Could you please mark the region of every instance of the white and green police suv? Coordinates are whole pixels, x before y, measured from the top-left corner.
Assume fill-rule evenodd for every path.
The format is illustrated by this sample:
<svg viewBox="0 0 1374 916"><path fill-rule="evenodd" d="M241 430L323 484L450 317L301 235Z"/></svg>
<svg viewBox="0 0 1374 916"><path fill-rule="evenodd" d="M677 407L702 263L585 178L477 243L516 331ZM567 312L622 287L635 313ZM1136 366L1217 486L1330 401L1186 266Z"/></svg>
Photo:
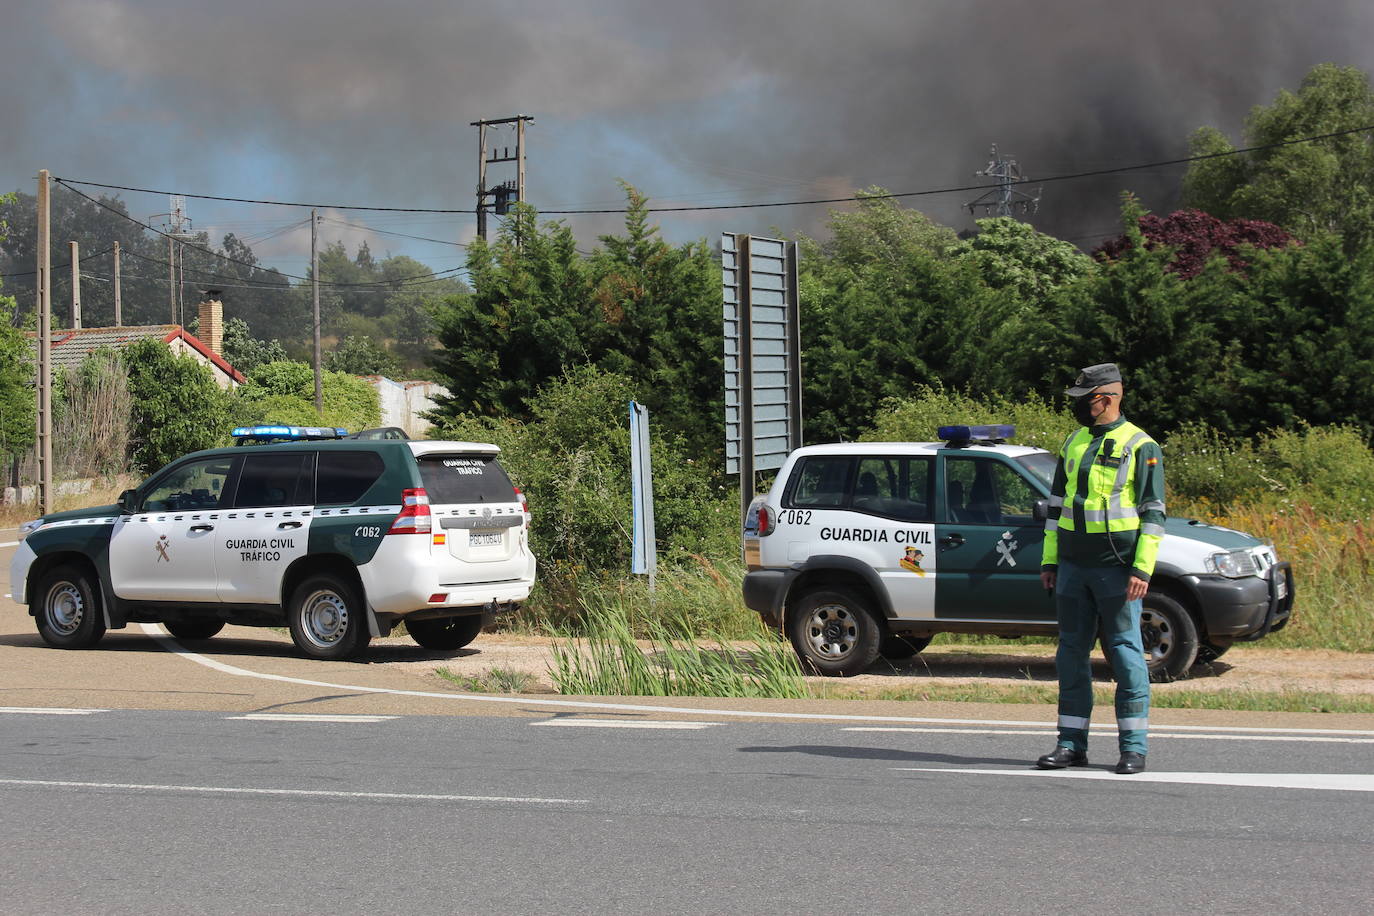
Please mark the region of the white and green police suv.
<svg viewBox="0 0 1374 916"><path fill-rule="evenodd" d="M25 525L10 571L13 599L27 605L45 642L63 648L91 647L109 630L134 622L159 622L180 639L208 639L228 624L288 627L301 652L323 660L352 657L403 620L415 641L426 648L452 650L472 642L484 623L528 598L537 565L528 545L529 507L497 461L497 446L470 442L343 438L342 430L293 427L256 427L234 430L237 441L254 447L198 451L169 464L113 505L47 515Z"/></svg>
<svg viewBox="0 0 1374 916"><path fill-rule="evenodd" d="M1057 633L1053 597L1040 585L1041 548L1056 457L1045 450L1008 444L1013 427L942 427L938 443L846 443L799 448L788 457L768 495L755 499L746 514L743 542L747 572L743 587L745 603L787 634L804 663L821 674L847 676L867 670L880 653L890 658L910 657L940 632L991 634L1006 637ZM1249 535L1194 520L1170 518L1143 608L1142 631L1152 680L1182 677L1197 660L1214 660L1235 642L1255 640L1286 625L1292 610L1293 588L1289 563L1279 561L1272 547Z"/></svg>

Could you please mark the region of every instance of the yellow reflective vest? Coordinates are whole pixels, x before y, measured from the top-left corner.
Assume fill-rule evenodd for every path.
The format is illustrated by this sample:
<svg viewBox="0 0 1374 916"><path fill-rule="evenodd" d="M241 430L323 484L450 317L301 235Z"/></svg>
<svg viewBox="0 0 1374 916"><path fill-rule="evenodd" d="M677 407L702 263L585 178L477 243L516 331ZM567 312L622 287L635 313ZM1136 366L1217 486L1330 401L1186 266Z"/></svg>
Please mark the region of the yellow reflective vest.
<svg viewBox="0 0 1374 916"><path fill-rule="evenodd" d="M1059 453L1043 544L1042 569L1054 570L1061 559L1091 567L1130 566L1133 575L1148 581L1153 572L1165 522L1163 459L1159 444L1123 417L1108 425L1078 428L1065 442Z"/></svg>

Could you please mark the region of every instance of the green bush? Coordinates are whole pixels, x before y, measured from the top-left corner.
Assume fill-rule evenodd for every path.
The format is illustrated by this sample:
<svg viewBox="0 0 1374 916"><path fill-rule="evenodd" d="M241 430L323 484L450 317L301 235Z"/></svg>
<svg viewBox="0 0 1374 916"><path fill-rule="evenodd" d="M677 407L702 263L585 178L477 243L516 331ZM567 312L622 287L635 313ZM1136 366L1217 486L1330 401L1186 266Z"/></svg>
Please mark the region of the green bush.
<svg viewBox="0 0 1374 916"><path fill-rule="evenodd" d="M531 539L546 590L558 588L548 577L568 583L586 571L628 573L631 556L631 511L629 403L636 396L629 378L582 366L547 384L529 403L531 418L528 422L460 416L433 432L431 437L491 442L502 448L502 462L529 500L533 517ZM698 555L720 557L738 554L737 515L734 493L710 482L708 471L688 455L681 439L654 425L651 417L651 458L653 467L655 522L660 564L670 565Z"/></svg>
<svg viewBox="0 0 1374 916"><path fill-rule="evenodd" d="M129 377L128 388L132 402L130 439L134 465L140 472L150 472L189 452L211 447L228 438L230 396L217 386L209 369L188 355L176 356L163 341L149 338L131 343L122 353Z"/></svg>
<svg viewBox="0 0 1374 916"><path fill-rule="evenodd" d="M341 372L323 371L321 381L323 414L317 414L314 405L314 374L311 365L292 361L273 361L250 370L245 383L238 389L234 409L236 421L242 425L267 422L300 425L317 425L343 427L351 431L378 426L381 421L379 397L375 389L363 379Z"/></svg>
<svg viewBox="0 0 1374 916"><path fill-rule="evenodd" d="M1057 452L1076 424L1067 411L1056 408L1033 394L1021 402L997 396L982 400L961 393L923 386L912 397L887 399L881 406L872 429L861 436L862 441L936 441L937 429L942 425L1011 424L1017 428L1012 442Z"/></svg>

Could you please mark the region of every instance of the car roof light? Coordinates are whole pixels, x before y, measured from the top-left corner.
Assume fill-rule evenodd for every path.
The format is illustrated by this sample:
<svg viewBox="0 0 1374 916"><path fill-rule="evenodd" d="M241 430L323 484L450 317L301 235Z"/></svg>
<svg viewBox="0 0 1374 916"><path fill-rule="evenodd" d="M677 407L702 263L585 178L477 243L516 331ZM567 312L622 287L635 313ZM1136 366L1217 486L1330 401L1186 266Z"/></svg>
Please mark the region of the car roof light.
<svg viewBox="0 0 1374 916"><path fill-rule="evenodd" d="M976 443L999 444L1015 435L1015 426L1003 424L1001 425L958 425L940 426L937 432L938 438L953 447Z"/></svg>

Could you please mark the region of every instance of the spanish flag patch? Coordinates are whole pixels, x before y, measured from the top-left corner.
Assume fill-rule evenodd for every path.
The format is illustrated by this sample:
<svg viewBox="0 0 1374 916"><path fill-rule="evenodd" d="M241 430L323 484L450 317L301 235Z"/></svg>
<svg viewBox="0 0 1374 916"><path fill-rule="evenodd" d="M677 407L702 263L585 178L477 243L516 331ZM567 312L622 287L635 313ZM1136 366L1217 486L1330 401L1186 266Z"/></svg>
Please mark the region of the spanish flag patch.
<svg viewBox="0 0 1374 916"><path fill-rule="evenodd" d="M1155 466L1158 462L1158 458L1154 457L1150 457L1146 459L1146 466Z"/></svg>

